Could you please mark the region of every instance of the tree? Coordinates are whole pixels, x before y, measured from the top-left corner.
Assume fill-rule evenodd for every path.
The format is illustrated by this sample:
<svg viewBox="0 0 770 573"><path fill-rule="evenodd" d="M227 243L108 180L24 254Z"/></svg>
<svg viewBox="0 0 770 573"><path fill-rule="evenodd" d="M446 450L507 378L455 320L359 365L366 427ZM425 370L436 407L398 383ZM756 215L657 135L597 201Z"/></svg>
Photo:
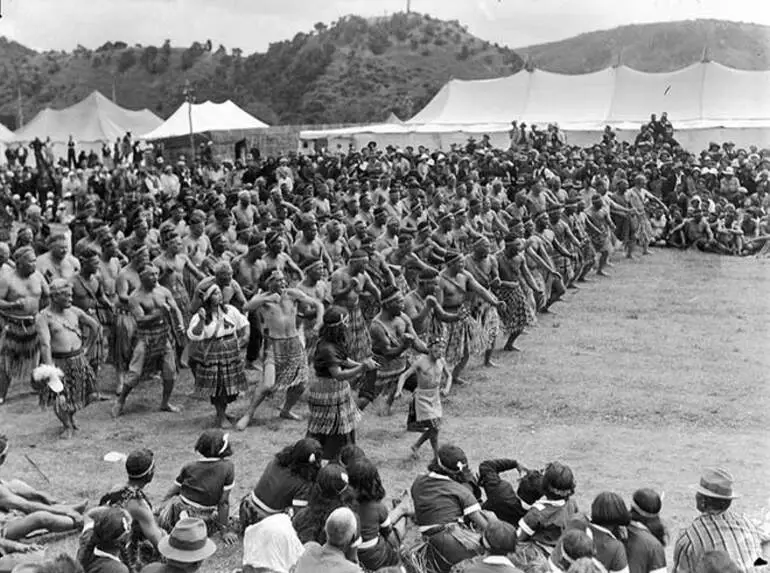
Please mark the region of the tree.
<svg viewBox="0 0 770 573"><path fill-rule="evenodd" d="M243 51L239 48L236 47L232 49L232 56L237 60L242 58Z"/></svg>
<svg viewBox="0 0 770 573"><path fill-rule="evenodd" d="M136 64L136 57L133 49L127 49L122 52L119 58L117 63L118 73L122 73L126 71L132 67Z"/></svg>
<svg viewBox="0 0 770 573"><path fill-rule="evenodd" d="M314 25L314 29L319 35L322 33L327 30L327 25L322 22L318 22Z"/></svg>

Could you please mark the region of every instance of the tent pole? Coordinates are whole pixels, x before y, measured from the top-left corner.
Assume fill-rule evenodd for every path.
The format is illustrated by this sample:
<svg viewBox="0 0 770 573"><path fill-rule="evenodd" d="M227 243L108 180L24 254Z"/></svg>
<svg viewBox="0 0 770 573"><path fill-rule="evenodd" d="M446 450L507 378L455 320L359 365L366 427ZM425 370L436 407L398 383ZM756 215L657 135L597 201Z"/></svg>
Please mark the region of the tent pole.
<svg viewBox="0 0 770 573"><path fill-rule="evenodd" d="M194 92L190 85L189 80L186 80L184 90L185 99L188 104L188 115L189 133L191 156L191 165L194 164L196 152L194 142L194 137L192 117L192 104L194 96Z"/></svg>

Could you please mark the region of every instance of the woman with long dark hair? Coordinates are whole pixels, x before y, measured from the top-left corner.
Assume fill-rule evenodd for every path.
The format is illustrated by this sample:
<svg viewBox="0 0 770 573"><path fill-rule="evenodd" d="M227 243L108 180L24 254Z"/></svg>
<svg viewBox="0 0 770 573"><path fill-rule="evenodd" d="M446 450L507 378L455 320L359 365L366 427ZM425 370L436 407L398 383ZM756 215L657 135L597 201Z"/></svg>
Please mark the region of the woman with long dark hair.
<svg viewBox="0 0 770 573"><path fill-rule="evenodd" d="M322 447L315 439L305 438L280 450L268 464L253 490L242 499L239 510L242 532L250 525L254 524L270 516L285 512L293 508L295 511L307 506L311 491L321 466Z"/></svg>
<svg viewBox="0 0 770 573"><path fill-rule="evenodd" d="M329 464L320 470L315 483L311 491L308 505L296 513L292 521L294 527L300 540L304 544L314 541L321 545L326 544L326 536L324 528L327 519L334 510L341 507L347 507L356 512L357 506L355 492L349 485L348 475L342 467L335 464Z"/></svg>
<svg viewBox="0 0 770 573"><path fill-rule="evenodd" d="M350 485L356 493L358 505L358 513L362 541L358 548L358 555L361 565L372 572L382 568L400 566L399 547L406 531L406 524L403 518L415 512L408 497L389 512L383 501L386 494L377 467L368 459L362 458L354 461L346 467L349 477Z"/></svg>
<svg viewBox="0 0 770 573"><path fill-rule="evenodd" d="M332 307L325 312L314 359L315 377L309 388L308 402L310 414L308 425L307 436L317 440L323 446L323 459L334 460L342 447L355 442L355 428L361 416L352 393L349 381L356 378L364 372L374 370L377 366L373 359L367 358L361 364L349 358L346 349L346 332L348 316L340 307Z"/></svg>
<svg viewBox="0 0 770 573"><path fill-rule="evenodd" d="M636 491L633 495L630 507L630 524L627 529L629 537L624 541L630 573L665 573L666 567L665 545L668 539L668 533L660 518L659 514L662 508L662 501L659 495L652 489L644 488Z"/></svg>

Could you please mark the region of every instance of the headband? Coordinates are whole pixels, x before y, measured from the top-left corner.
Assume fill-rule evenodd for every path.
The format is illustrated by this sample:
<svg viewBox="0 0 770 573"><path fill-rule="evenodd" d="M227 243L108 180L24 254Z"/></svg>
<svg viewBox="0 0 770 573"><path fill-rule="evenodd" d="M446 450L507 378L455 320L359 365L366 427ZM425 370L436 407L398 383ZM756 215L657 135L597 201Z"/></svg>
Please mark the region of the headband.
<svg viewBox="0 0 770 573"><path fill-rule="evenodd" d="M449 468L444 465L439 457L437 457L436 460L440 468L444 469L445 471L454 473L458 472L462 472L466 467L467 469L467 464L459 460L456 463L457 470L454 470Z"/></svg>
<svg viewBox="0 0 770 573"><path fill-rule="evenodd" d="M352 257L349 259L349 263L358 262L362 262L367 260L368 258L368 256L359 256L357 257Z"/></svg>
<svg viewBox="0 0 770 573"><path fill-rule="evenodd" d="M341 471L340 478L343 481L344 485L337 493L337 495L339 495L343 493L349 486L349 478L347 473Z"/></svg>
<svg viewBox="0 0 770 573"><path fill-rule="evenodd" d="M64 279L54 279L50 284L49 288L49 292L52 294L66 291L72 288L71 284Z"/></svg>
<svg viewBox="0 0 770 573"><path fill-rule="evenodd" d="M214 283L206 290L203 296L203 300L206 301L210 298L215 291L215 290L219 289L218 284Z"/></svg>
<svg viewBox="0 0 770 573"><path fill-rule="evenodd" d="M394 293L384 299L381 300L381 305L384 305L395 300L400 296L401 296L401 292L397 290Z"/></svg>
<svg viewBox="0 0 770 573"><path fill-rule="evenodd" d="M9 442L6 442L3 448L0 452L0 457L3 457L8 451L10 446Z"/></svg>
<svg viewBox="0 0 770 573"><path fill-rule="evenodd" d="M282 278L286 277L285 276L283 272L277 269L273 269L266 279L266 283L269 283L275 280Z"/></svg>
<svg viewBox="0 0 770 573"><path fill-rule="evenodd" d="M341 314L340 318L336 322L327 324L324 326L331 327L336 327L342 325L347 325L349 322L349 314Z"/></svg>
<svg viewBox="0 0 770 573"><path fill-rule="evenodd" d="M427 277L418 277L418 282L423 283L425 283L433 281L438 279L438 276L433 276Z"/></svg>
<svg viewBox="0 0 770 573"><path fill-rule="evenodd" d="M223 444L217 453L217 455L221 455L226 451L229 446L229 434L225 433L223 437Z"/></svg>
<svg viewBox="0 0 770 573"><path fill-rule="evenodd" d="M558 496L566 497L570 496L574 493L573 490L569 489L559 489L549 486L548 491L555 495L560 495Z"/></svg>
<svg viewBox="0 0 770 573"><path fill-rule="evenodd" d="M657 513L653 513L643 510L638 506L633 499L630 504L631 509L637 513L641 516L651 518L659 517Z"/></svg>
<svg viewBox="0 0 770 573"><path fill-rule="evenodd" d="M308 459L308 463L312 463L311 464L316 462L316 457L315 453L311 453Z"/></svg>
<svg viewBox="0 0 770 573"><path fill-rule="evenodd" d="M145 276L152 273L158 273L159 269L155 266L151 264L147 264L140 272L140 276Z"/></svg>
<svg viewBox="0 0 770 573"><path fill-rule="evenodd" d="M304 269L306 272L310 270L323 265L323 262L319 259L316 260L306 265Z"/></svg>
<svg viewBox="0 0 770 573"><path fill-rule="evenodd" d="M150 464L149 466L146 470L139 474L128 474L128 477L132 479L139 479L145 477L151 473L155 468L155 460L153 459Z"/></svg>

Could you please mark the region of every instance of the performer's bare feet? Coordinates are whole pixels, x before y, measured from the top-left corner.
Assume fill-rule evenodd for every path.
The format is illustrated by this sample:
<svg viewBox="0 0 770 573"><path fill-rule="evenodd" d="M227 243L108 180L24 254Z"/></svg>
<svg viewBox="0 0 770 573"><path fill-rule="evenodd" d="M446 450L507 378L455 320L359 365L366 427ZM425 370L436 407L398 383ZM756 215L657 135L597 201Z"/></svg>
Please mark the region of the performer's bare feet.
<svg viewBox="0 0 770 573"><path fill-rule="evenodd" d="M606 273L602 270L600 270L595 273L599 276L608 277L609 277L609 274Z"/></svg>
<svg viewBox="0 0 770 573"><path fill-rule="evenodd" d="M174 413L180 413L181 409L179 407L169 404L171 403L165 403L167 404L162 404L159 411Z"/></svg>
<svg viewBox="0 0 770 573"><path fill-rule="evenodd" d="M247 429L251 421L251 417L249 415L245 415L239 419L234 428L238 431L243 431Z"/></svg>
<svg viewBox="0 0 770 573"><path fill-rule="evenodd" d="M113 418L117 418L121 416L123 414L124 404L121 400L117 400L111 411L112 416Z"/></svg>
<svg viewBox="0 0 770 573"><path fill-rule="evenodd" d="M74 428L70 427L67 427L63 428L60 434L60 438L64 440L68 440L73 438L74 436Z"/></svg>
<svg viewBox="0 0 770 573"><path fill-rule="evenodd" d="M496 363L491 360L486 360L484 363L484 367L491 368L497 368L498 366Z"/></svg>
<svg viewBox="0 0 770 573"><path fill-rule="evenodd" d="M467 385L467 383L463 378L455 377L453 379L453 385L457 385L462 386Z"/></svg>
<svg viewBox="0 0 770 573"><path fill-rule="evenodd" d="M299 415L287 410L281 410L279 417L283 419L295 421L301 421L302 417Z"/></svg>
<svg viewBox="0 0 770 573"><path fill-rule="evenodd" d="M507 345L503 347L503 351L510 352L521 352L521 349L513 345Z"/></svg>
<svg viewBox="0 0 770 573"><path fill-rule="evenodd" d="M410 458L414 460L418 460L420 456L419 455L419 449L417 448L413 445L411 445L410 448Z"/></svg>

